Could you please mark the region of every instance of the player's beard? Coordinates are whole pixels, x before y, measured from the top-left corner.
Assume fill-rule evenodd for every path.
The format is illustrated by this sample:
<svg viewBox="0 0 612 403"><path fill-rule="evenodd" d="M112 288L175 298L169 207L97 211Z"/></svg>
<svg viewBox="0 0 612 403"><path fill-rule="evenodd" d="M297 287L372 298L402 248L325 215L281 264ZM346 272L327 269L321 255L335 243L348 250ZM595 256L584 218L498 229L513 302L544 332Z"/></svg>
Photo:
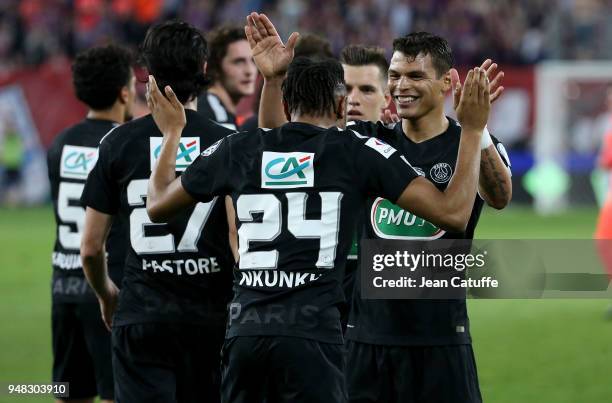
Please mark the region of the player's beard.
<svg viewBox="0 0 612 403"><path fill-rule="evenodd" d="M128 122L132 120L133 120L134 117L131 111L126 111L124 114L124 122Z"/></svg>

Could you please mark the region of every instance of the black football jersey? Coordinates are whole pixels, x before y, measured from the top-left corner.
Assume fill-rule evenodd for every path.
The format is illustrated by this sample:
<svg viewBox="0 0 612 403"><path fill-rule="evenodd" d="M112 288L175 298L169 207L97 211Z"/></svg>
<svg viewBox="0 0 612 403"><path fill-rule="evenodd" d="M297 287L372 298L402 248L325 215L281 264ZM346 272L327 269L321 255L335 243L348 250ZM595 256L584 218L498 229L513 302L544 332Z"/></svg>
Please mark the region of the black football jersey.
<svg viewBox="0 0 612 403"><path fill-rule="evenodd" d="M92 302L96 301L93 291L87 283L83 273L79 250L85 219L85 209L79 201L88 175L95 165L98 158L98 146L101 138L118 124L109 120L86 119L81 122L65 130L56 137L48 151L47 160L56 227L56 237L52 254L53 279L52 284L52 296L55 301L72 302ZM109 274L114 281L120 282L126 250L125 246L126 234L120 222L113 222L106 246Z"/></svg>
<svg viewBox="0 0 612 403"><path fill-rule="evenodd" d="M219 97L212 93L206 92L198 97L197 108L198 113L207 118L218 123L220 125L234 131L237 131L237 125L236 116L225 108Z"/></svg>
<svg viewBox="0 0 612 403"><path fill-rule="evenodd" d="M161 151L162 137L150 114L116 128L101 141L97 163L88 178L82 199L84 204L107 214L111 214L126 224L129 234L127 255L123 281L120 291L118 307L112 323L119 326L136 323L159 322L195 323L219 327L225 325L227 303L231 296L231 265L233 261L229 247L227 220L223 195L192 207L168 223L154 224L149 220L146 210L147 187L152 168ZM183 172L204 149L231 132L191 110L186 110L187 124L183 131L176 157L177 176Z"/></svg>
<svg viewBox="0 0 612 403"><path fill-rule="evenodd" d="M395 202L408 184L418 175L399 153L383 141L334 128L326 129L303 123L288 123L274 130L261 129L229 136L203 152L181 177L183 187L195 198L204 202L218 195L230 194L236 213L240 259L234 271L234 297L230 307L227 337L257 335L302 337L332 343L343 343L338 306L344 302L342 287L345 263L355 228L355 216L368 196L377 194Z"/></svg>
<svg viewBox="0 0 612 403"><path fill-rule="evenodd" d="M355 284L346 338L365 343L387 345L436 345L467 344L471 342L466 304L466 300L389 300L361 299L360 276L356 275ZM441 191L445 190L453 174L457 159L461 132L461 128L457 122L449 118L449 126L446 132L423 142L415 143L405 136L399 123L392 129L388 129L381 125L375 126L361 122L355 125L367 127L370 133L388 142L405 155L419 175L428 179ZM462 233L450 233L415 215L400 208L384 197L375 197L368 199L363 220L365 224L363 236L370 239L415 240L454 239L472 239L484 204L483 199L477 194L466 231ZM496 139L492 137L497 150L505 163L509 164L503 145Z"/></svg>

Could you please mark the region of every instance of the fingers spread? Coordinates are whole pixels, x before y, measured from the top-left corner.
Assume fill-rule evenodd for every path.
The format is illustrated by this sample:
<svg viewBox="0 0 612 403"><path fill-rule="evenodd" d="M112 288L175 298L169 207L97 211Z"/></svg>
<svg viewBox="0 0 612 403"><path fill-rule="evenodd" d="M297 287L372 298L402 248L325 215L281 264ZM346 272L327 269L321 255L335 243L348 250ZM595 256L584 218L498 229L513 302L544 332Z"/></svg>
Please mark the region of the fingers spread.
<svg viewBox="0 0 612 403"><path fill-rule="evenodd" d="M257 43L264 39L263 38L257 28L256 24L255 19L252 15L256 13L253 13L247 17L247 21L251 37L255 43Z"/></svg>
<svg viewBox="0 0 612 403"><path fill-rule="evenodd" d="M491 59L487 59L481 64L480 69L485 70L487 70L492 65L492 61Z"/></svg>
<svg viewBox="0 0 612 403"><path fill-rule="evenodd" d="M299 33L297 32L293 32L290 36L287 41L286 48L290 50L294 50L296 45L299 38Z"/></svg>
<svg viewBox="0 0 612 403"><path fill-rule="evenodd" d="M260 20L268 35L271 36L279 36L274 26L267 16L265 14L261 14L260 16Z"/></svg>
<svg viewBox="0 0 612 403"><path fill-rule="evenodd" d="M261 15L256 13L252 13L251 15L253 19L255 28L261 37L262 39L267 37L268 36L269 36L267 31L264 25Z"/></svg>

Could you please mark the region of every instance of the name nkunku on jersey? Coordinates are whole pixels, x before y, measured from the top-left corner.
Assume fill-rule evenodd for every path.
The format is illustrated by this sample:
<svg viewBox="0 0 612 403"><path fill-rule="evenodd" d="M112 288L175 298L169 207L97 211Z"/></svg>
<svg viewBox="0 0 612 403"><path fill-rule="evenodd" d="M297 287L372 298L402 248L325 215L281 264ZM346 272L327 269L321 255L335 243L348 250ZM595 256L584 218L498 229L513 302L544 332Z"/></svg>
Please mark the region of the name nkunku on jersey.
<svg viewBox="0 0 612 403"><path fill-rule="evenodd" d="M150 115L120 126L102 140L97 163L89 176L82 198L84 204L106 214L116 215L115 219L125 223L129 229L129 245L118 307L113 320L115 326L152 322L170 322L193 323L205 326L217 327L225 325L227 304L231 296L231 266L233 261L229 247L227 221L223 196L196 205L166 224L153 224L148 217L145 205L148 182L152 167L158 157L162 142L162 136ZM187 121L176 157L177 176L183 172L205 148L231 132L201 116L196 111L186 110Z"/></svg>
<svg viewBox="0 0 612 403"><path fill-rule="evenodd" d="M361 279L358 274L355 278L354 295L351 304L347 333L348 339L364 343L386 345L435 345L470 344L469 322L465 300L365 300L361 298ZM447 131L427 141L415 143L405 136L399 123L391 130L379 124L375 125L363 121L347 127L362 131L382 139L402 152L418 173L433 183L439 190L444 191L452 178L457 158L462 127L450 117ZM417 240L456 239L473 239L475 229L484 204L483 199L477 194L466 230L462 233L449 233L397 206L382 196L370 198L367 203L364 216L365 225L363 236L370 239ZM495 145L504 162L508 166L508 158L502 144L492 136Z"/></svg>
<svg viewBox="0 0 612 403"><path fill-rule="evenodd" d="M234 271L234 296L229 312L229 327L226 337L243 336L294 336L332 343L343 343L338 306L344 302L342 287L345 263L355 227L355 216L369 195L381 195L395 202L409 182L418 176L402 155L384 142L334 128L326 129L303 123L287 123L279 128L239 133L228 137L203 152L181 177L183 187L195 198L204 202L218 195L230 194L236 212L239 241L240 262Z"/></svg>
<svg viewBox="0 0 612 403"><path fill-rule="evenodd" d="M59 134L52 143L47 155L48 170L56 223L56 238L52 255L53 277L52 296L55 301L72 302L96 301L95 296L85 279L80 258L80 242L85 220L85 209L79 202L88 175L95 165L98 158L98 148L100 140L118 124L107 120L86 119ZM116 282L120 282L126 250L126 236L120 222L114 222L106 244L108 254L107 259L110 277Z"/></svg>

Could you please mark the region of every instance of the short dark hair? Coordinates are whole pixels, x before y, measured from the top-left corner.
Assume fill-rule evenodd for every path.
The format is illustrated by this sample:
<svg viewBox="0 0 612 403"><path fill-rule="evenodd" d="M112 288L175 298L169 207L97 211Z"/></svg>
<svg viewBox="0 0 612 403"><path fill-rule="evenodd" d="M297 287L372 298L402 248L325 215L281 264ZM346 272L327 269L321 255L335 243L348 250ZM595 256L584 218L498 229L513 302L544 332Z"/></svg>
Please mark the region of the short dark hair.
<svg viewBox="0 0 612 403"><path fill-rule="evenodd" d="M154 76L162 93L165 86L170 85L182 104L198 96L210 82L204 74L204 66L208 56L208 47L207 42L201 32L189 24L182 21L173 20L154 25L149 29L141 46L141 59L150 74Z"/></svg>
<svg viewBox="0 0 612 403"><path fill-rule="evenodd" d="M226 56L229 45L240 40L247 40L244 28L231 25L226 25L218 28L209 33L208 39L210 50L210 55L208 59L207 70L208 76L214 81L218 80L223 76L222 65L222 59Z"/></svg>
<svg viewBox="0 0 612 403"><path fill-rule="evenodd" d="M307 33L300 36L296 45L294 55L295 58L302 56L305 57L319 59L330 58L334 57L331 47L331 43L325 38L316 34L311 33Z"/></svg>
<svg viewBox="0 0 612 403"><path fill-rule="evenodd" d="M78 54L72 65L72 76L73 84L77 98L94 110L104 110L112 107L119 95L122 88L128 84L132 76L132 66L134 59L129 49L115 45L106 45L92 48Z"/></svg>
<svg viewBox="0 0 612 403"><path fill-rule="evenodd" d="M297 112L314 116L324 116L334 112L336 96L345 90L344 74L342 66L337 60L330 58L316 60L302 56L295 59L289 66L286 77L282 85L283 100L288 106L289 113Z"/></svg>
<svg viewBox="0 0 612 403"><path fill-rule="evenodd" d="M378 67L383 81L386 81L388 72L389 64L385 55L385 49L380 47L360 45L348 45L342 50L340 59L341 63L351 66L361 66L374 65Z"/></svg>
<svg viewBox="0 0 612 403"><path fill-rule="evenodd" d="M393 50L398 51L409 57L416 58L419 54L431 56L432 62L438 76L443 75L452 68L454 63L452 51L447 41L442 37L426 32L416 32L394 39L393 44Z"/></svg>

